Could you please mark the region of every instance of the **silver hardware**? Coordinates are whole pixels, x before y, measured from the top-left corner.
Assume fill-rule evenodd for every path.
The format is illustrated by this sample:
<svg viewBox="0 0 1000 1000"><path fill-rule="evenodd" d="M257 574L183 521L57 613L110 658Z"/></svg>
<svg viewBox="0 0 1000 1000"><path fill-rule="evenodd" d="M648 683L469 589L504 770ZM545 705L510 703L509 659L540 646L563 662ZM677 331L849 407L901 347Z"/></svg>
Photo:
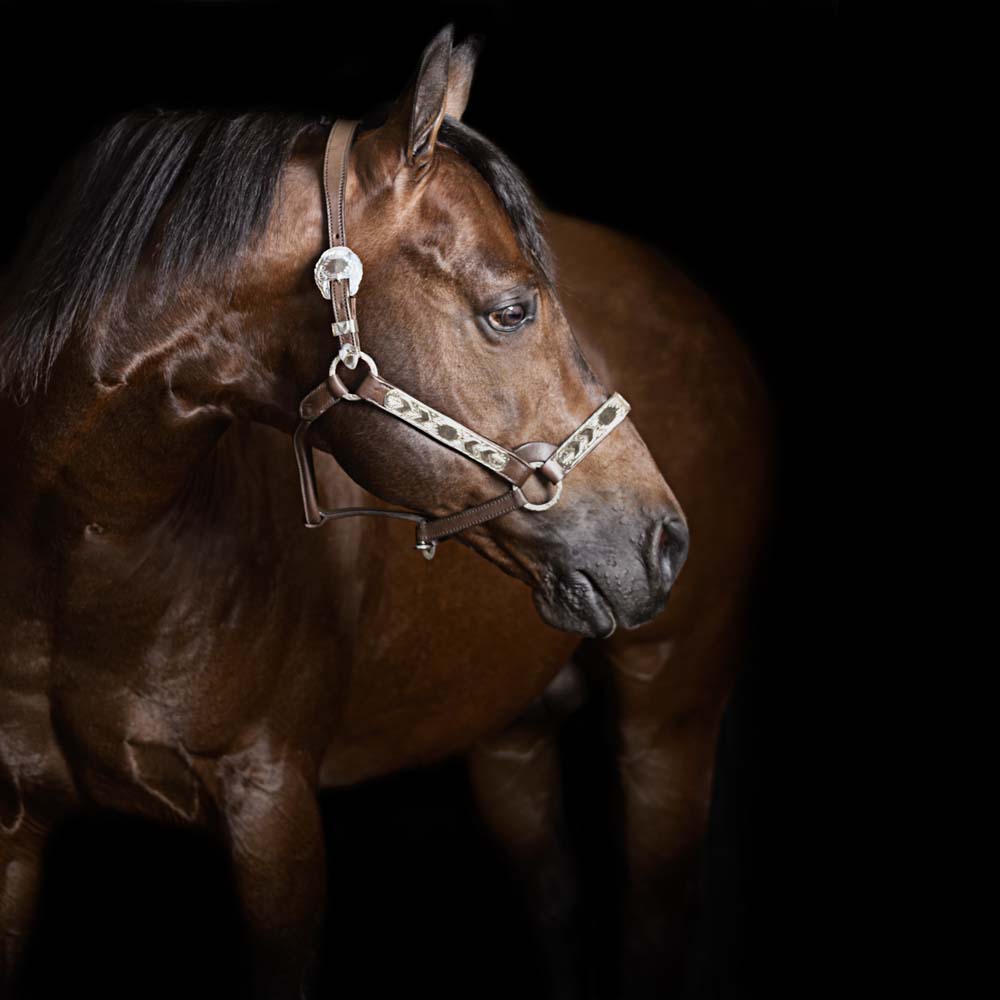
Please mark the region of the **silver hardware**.
<svg viewBox="0 0 1000 1000"><path fill-rule="evenodd" d="M374 368L374 364L368 355L363 355L357 347L351 342L347 342L342 345L338 354L338 359L342 361L350 370L354 370L357 366L359 358L363 356L369 363L376 375L378 370Z"/></svg>
<svg viewBox="0 0 1000 1000"><path fill-rule="evenodd" d="M359 257L349 248L344 245L327 249L318 260L314 269L314 278L321 293L326 300L331 298L330 282L336 280L348 280L349 297L355 297L363 276L363 266Z"/></svg>
<svg viewBox="0 0 1000 1000"><path fill-rule="evenodd" d="M341 338L357 332L357 327L354 319L352 318L342 321L334 321L331 325L333 332L336 337Z"/></svg>
<svg viewBox="0 0 1000 1000"><path fill-rule="evenodd" d="M556 490L553 496L547 501L541 504L537 504L526 502L522 505L524 509L531 511L543 511L551 508L557 503L561 496L563 484L562 479L556 484ZM545 462L537 461L528 463L531 467L536 469L541 467Z"/></svg>
<svg viewBox="0 0 1000 1000"><path fill-rule="evenodd" d="M355 368L359 359L365 361L372 375L378 376L378 368L371 356L362 351L358 351L349 344L345 344L331 364L328 375L335 375L337 366L342 362L350 368ZM358 401L363 398L354 393L347 393L340 399L350 401ZM347 357L353 358L354 364L349 364Z"/></svg>
<svg viewBox="0 0 1000 1000"><path fill-rule="evenodd" d="M436 551L436 544L435 540L430 542L417 542L414 547L421 552L425 559L429 561L434 558Z"/></svg>

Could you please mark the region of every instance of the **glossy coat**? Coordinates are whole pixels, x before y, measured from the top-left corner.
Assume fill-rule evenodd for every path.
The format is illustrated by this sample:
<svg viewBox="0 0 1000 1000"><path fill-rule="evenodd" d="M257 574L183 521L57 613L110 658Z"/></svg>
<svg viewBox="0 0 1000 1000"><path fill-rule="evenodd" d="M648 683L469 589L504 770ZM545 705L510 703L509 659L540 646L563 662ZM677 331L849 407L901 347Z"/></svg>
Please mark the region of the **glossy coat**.
<svg viewBox="0 0 1000 1000"><path fill-rule="evenodd" d="M482 178L454 152L434 143L443 115L461 118L471 78L475 49L452 46L447 28L426 50L414 83L382 126L357 137L348 184L348 240L366 263L359 305L363 342L394 381L477 430L510 444L542 437L556 442L615 387L634 406L631 419L581 466L565 500L545 517L519 511L442 547L432 564L414 554L406 525L359 519L316 532L303 528L290 442L298 398L324 374L332 352L325 304L312 285L311 266L323 248L322 141L304 140L281 175L281 198L231 300L221 300L211 287L185 288L155 313L144 304L142 270L127 321L71 342L55 362L48 390L21 405L0 401L0 916L5 981L29 932L45 837L63 818L83 808L113 808L214 831L227 845L254 949L259 995L294 998L308 985L311 952L323 911L324 847L316 796L320 783L346 784L454 752L466 752L483 810L531 885L557 871L572 896L573 876L558 839L553 716L532 710L585 635L619 630L587 657L615 687L633 895L626 926L628 988L637 995L676 973L687 874L704 826L718 721L739 659L745 601L765 516L769 426L766 399L740 344L712 304L650 250L604 229L549 213L550 240L559 262L559 288L546 289ZM439 515L496 492L490 476L378 413L340 405L317 426L316 446L334 455L317 466L330 505L351 505L377 498ZM476 338L467 309L515 285L539 289L539 317L518 339ZM568 956L569 912L542 908L539 914L557 991L568 996L580 988L580 974ZM676 576L657 553L660 525L687 514L693 549L666 614L659 615Z"/></svg>

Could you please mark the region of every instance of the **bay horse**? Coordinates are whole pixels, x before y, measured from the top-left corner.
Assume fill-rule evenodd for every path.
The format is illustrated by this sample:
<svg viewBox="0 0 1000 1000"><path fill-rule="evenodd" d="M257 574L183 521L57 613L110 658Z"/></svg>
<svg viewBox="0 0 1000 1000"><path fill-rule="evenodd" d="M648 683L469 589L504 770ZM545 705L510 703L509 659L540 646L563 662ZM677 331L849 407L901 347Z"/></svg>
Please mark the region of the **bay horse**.
<svg viewBox="0 0 1000 1000"><path fill-rule="evenodd" d="M214 831L226 843L254 947L259 995L291 998L304 992L323 901L323 842L316 791L464 750L486 815L531 883L573 878L557 834L558 797L547 687L584 636L623 628L595 647L617 689L635 902L629 910L637 983L650 982L678 912L677 892L704 821L715 731L737 658L749 573L764 511L767 404L740 346L709 302L638 245L591 226L547 215L560 278L526 184L503 154L461 122L475 59L475 43L453 47L448 28L428 46L412 84L386 115L358 131L347 180L348 233L367 270L357 301L367 341L384 371L434 405L499 440L558 439L606 397L603 381L623 377L661 465L684 478L706 535L693 585L677 587L670 615L659 616L683 558L662 527L685 519L631 419L597 449L550 512L517 511L466 533L428 565L402 544L399 524L349 520L317 534L303 529L289 447L300 397L326 373L332 347L311 270L323 247L322 154L330 121L283 115L128 114L102 133L63 174L4 282L0 334L2 416L0 738L0 903L5 978L11 975L31 919L43 847L52 827L80 808L113 808ZM316 468L327 496L349 506L371 495L439 517L494 494L490 478L380 412L342 407L317 422L312 442L328 455ZM540 913L559 970L565 911ZM489 321L514 305L515 330L496 330ZM627 292L609 296L609 267ZM632 353L639 336L656 350ZM566 992L573 973L554 973Z"/></svg>
<svg viewBox="0 0 1000 1000"><path fill-rule="evenodd" d="M622 796L627 879L622 940L616 944L624 980L611 995L618 998L680 997L697 905L699 854L708 821L717 741L723 711L745 657L755 574L770 525L773 485L774 419L767 393L747 349L717 304L655 249L606 227L545 209L545 232L558 264L558 294L588 361L608 384L628 385L632 418L682 501L694 542L665 612L643 627L584 642L547 627L531 612L529 592L460 545L443 549L438 558L448 571L429 575L404 545L406 533L399 525L371 523L368 547L381 553L370 577L358 628L347 638L354 667L344 711L320 772L323 787L340 787L463 752L481 814L503 848L524 891L548 970L552 997L591 997L598 971L588 956L580 879L563 812L559 735L564 722L586 697L602 701L617 735L614 760ZM295 510L294 476L287 467L286 442L271 429L253 426L255 463L270 453L266 476L285 474L288 520ZM319 468L325 489L344 503L372 502L328 457Z"/></svg>

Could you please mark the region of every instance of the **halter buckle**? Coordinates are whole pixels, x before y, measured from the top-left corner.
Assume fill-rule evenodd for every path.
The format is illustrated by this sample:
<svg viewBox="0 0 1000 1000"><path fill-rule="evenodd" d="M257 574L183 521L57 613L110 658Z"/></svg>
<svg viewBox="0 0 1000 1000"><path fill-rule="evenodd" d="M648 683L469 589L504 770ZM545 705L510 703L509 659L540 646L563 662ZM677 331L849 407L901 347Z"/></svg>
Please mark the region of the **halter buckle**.
<svg viewBox="0 0 1000 1000"><path fill-rule="evenodd" d="M419 541L415 544L414 548L422 553L425 559L429 561L433 559L436 553L436 541L425 542Z"/></svg>

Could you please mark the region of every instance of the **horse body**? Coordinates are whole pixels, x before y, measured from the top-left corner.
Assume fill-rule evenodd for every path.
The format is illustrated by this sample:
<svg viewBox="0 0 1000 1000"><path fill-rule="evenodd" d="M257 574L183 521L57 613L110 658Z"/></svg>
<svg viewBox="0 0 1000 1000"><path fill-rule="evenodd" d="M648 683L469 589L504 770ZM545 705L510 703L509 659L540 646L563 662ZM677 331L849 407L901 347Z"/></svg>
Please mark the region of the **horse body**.
<svg viewBox="0 0 1000 1000"><path fill-rule="evenodd" d="M397 524L356 519L316 533L303 529L289 438L301 394L329 364L329 349L309 332L325 325L307 267L323 247L319 144L310 133L287 161L262 252L241 261L240 281L224 295L181 290L164 305L141 266L130 287L127 318L92 316L89 339L55 358L48 391L18 405L0 395L0 634L0 917L4 976L9 975L28 931L46 834L63 816L82 807L110 807L213 830L228 843L264 996L298 996L323 908L323 836L315 794L320 783L346 784L470 748L470 770L486 815L532 883L541 865L573 880L554 829L558 800L549 720L520 713L543 693L580 641L537 620L529 596L550 623L594 635L615 622L636 626L662 607L679 565L662 524L677 523L679 508L634 429L601 446L572 496L543 521L518 512L463 538L510 577L458 545L445 546L433 564L416 557ZM415 391L457 416L475 412L484 432L502 440L526 439L528 416L554 441L601 399L601 376L622 384L659 465L682 490L699 546L667 615L595 645L618 687L631 864L649 898L636 903L638 969L679 907L659 888L696 845L704 821L715 733L740 642L738 628L764 502L766 419L758 384L709 303L637 244L600 229L550 214L565 314L545 295L538 306L548 339L525 340L516 370L502 361L503 342L465 340L459 357L434 317L459 323L463 298L448 299L440 262L484 260L520 288L535 280L487 187L449 151L433 152L436 129L463 111L475 52L451 49L450 34L433 41L395 117L362 138L348 187L359 251L381 297L374 342ZM364 484L383 498L438 513L489 496L490 483L440 451L343 404L327 420L320 445L339 456L318 466L328 499L349 507L365 501ZM463 382L476 365L517 372L519 399L498 397L488 382ZM465 199L464 218L481 219L479 237L463 236L434 185L449 177L448 195ZM416 296L391 273L397 259L440 291ZM387 188L384 176L401 136L408 156ZM422 333L402 356L392 334L402 325ZM573 352L571 323L597 375ZM470 283L473 270L450 268L449 281ZM573 561L586 558L594 575L581 580ZM153 227L153 246L171 209L169 201ZM432 235L404 243L418 222ZM386 297L400 283L409 296Z"/></svg>

